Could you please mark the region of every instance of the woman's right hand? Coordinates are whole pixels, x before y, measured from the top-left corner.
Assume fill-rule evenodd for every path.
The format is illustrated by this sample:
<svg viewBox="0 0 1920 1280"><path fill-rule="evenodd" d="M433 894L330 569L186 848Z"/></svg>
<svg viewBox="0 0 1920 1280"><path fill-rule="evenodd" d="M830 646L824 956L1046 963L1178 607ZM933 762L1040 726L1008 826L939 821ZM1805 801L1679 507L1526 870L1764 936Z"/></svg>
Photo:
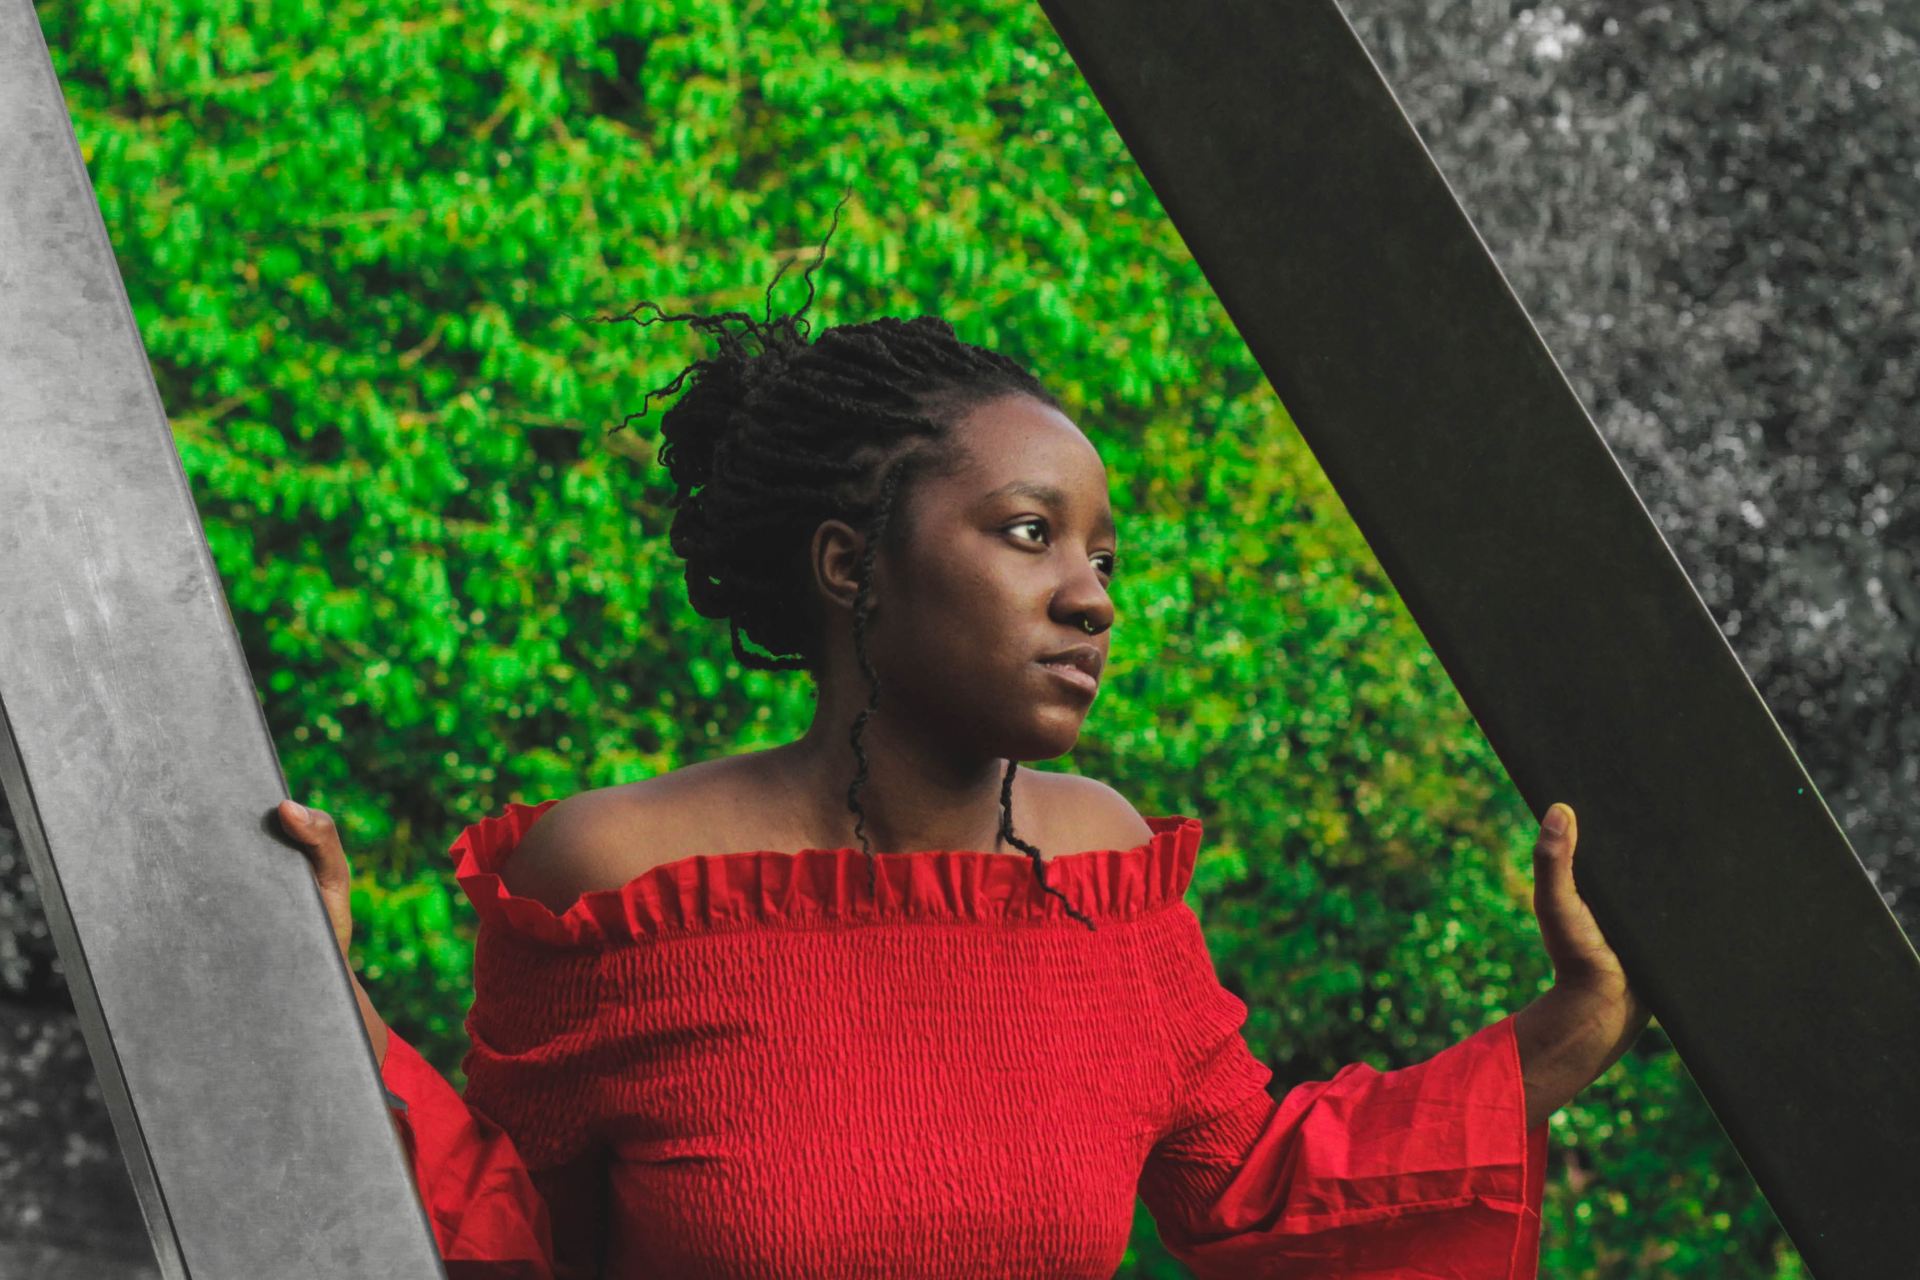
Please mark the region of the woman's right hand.
<svg viewBox="0 0 1920 1280"><path fill-rule="evenodd" d="M307 856L343 958L347 958L352 932L350 892L351 878L350 867L333 820L325 811L309 808L289 799L279 803L277 814L282 827Z"/></svg>
<svg viewBox="0 0 1920 1280"><path fill-rule="evenodd" d="M387 1029L352 970L349 951L353 925L351 910L351 871L334 822L325 811L308 808L290 799L282 801L276 811L279 823L307 857L349 975L377 1063L384 1065L388 1038Z"/></svg>

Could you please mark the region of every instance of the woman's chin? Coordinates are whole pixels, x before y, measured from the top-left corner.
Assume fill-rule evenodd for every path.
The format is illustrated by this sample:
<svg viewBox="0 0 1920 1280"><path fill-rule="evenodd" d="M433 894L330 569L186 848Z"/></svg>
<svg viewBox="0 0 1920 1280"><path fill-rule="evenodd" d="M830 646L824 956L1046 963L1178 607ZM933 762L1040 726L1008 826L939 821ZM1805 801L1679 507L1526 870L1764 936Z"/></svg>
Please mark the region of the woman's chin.
<svg viewBox="0 0 1920 1280"><path fill-rule="evenodd" d="M1017 760L1050 760L1070 752L1076 745L1086 718L1085 709L1046 708L1028 729L1021 744L1008 757Z"/></svg>

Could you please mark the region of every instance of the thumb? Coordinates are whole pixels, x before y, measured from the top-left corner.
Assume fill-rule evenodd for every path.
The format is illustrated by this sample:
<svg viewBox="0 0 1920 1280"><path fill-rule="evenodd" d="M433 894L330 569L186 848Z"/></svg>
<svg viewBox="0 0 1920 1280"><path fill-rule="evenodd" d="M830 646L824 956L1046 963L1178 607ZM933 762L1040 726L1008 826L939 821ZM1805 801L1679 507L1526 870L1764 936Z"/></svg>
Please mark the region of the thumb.
<svg viewBox="0 0 1920 1280"><path fill-rule="evenodd" d="M1577 841L1574 813L1570 806L1560 801L1550 806L1542 820L1535 850L1540 867L1557 878L1563 875L1570 884L1573 851Z"/></svg>
<svg viewBox="0 0 1920 1280"><path fill-rule="evenodd" d="M1559 952L1575 928L1574 917L1582 903L1574 881L1573 860L1577 836L1572 808L1564 803L1556 803L1550 807L1543 819L1534 850L1534 903L1550 952Z"/></svg>
<svg viewBox="0 0 1920 1280"><path fill-rule="evenodd" d="M350 874L346 856L335 823L325 811L311 809L290 799L281 802L277 810L282 826L307 855L317 878L325 885L346 881Z"/></svg>

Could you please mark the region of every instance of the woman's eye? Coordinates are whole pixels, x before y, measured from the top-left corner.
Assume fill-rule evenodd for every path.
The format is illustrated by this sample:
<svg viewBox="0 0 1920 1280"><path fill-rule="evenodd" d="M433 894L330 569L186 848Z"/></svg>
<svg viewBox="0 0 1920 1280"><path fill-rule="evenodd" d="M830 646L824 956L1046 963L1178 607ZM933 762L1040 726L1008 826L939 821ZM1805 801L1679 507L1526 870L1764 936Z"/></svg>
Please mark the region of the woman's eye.
<svg viewBox="0 0 1920 1280"><path fill-rule="evenodd" d="M1117 570L1117 553L1099 553L1099 558L1105 562L1100 571L1108 577L1112 577ZM1046 520L1034 518L1021 521L1007 527L1008 532L1018 529L1033 527L1037 527L1043 530L1046 528Z"/></svg>
<svg viewBox="0 0 1920 1280"><path fill-rule="evenodd" d="M1029 527L1034 527L1045 528L1045 521L1036 518L1021 521L1008 527L1008 531Z"/></svg>

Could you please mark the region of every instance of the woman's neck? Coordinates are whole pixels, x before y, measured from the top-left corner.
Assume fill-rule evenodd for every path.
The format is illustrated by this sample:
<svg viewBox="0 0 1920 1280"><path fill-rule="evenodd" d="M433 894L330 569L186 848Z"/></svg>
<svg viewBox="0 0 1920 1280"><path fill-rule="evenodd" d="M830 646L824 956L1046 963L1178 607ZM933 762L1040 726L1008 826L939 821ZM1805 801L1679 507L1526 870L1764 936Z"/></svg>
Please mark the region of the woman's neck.
<svg viewBox="0 0 1920 1280"><path fill-rule="evenodd" d="M998 840L1005 759L982 759L941 750L925 733L901 735L878 714L868 719L861 738L868 773L858 792L867 842L875 852L909 852L932 849L1002 850ZM775 787L789 798L790 812L832 842L824 847L860 847L847 795L857 767L849 735L852 716L837 726L819 714L802 738L763 753ZM1015 775L1016 809L1023 787Z"/></svg>

